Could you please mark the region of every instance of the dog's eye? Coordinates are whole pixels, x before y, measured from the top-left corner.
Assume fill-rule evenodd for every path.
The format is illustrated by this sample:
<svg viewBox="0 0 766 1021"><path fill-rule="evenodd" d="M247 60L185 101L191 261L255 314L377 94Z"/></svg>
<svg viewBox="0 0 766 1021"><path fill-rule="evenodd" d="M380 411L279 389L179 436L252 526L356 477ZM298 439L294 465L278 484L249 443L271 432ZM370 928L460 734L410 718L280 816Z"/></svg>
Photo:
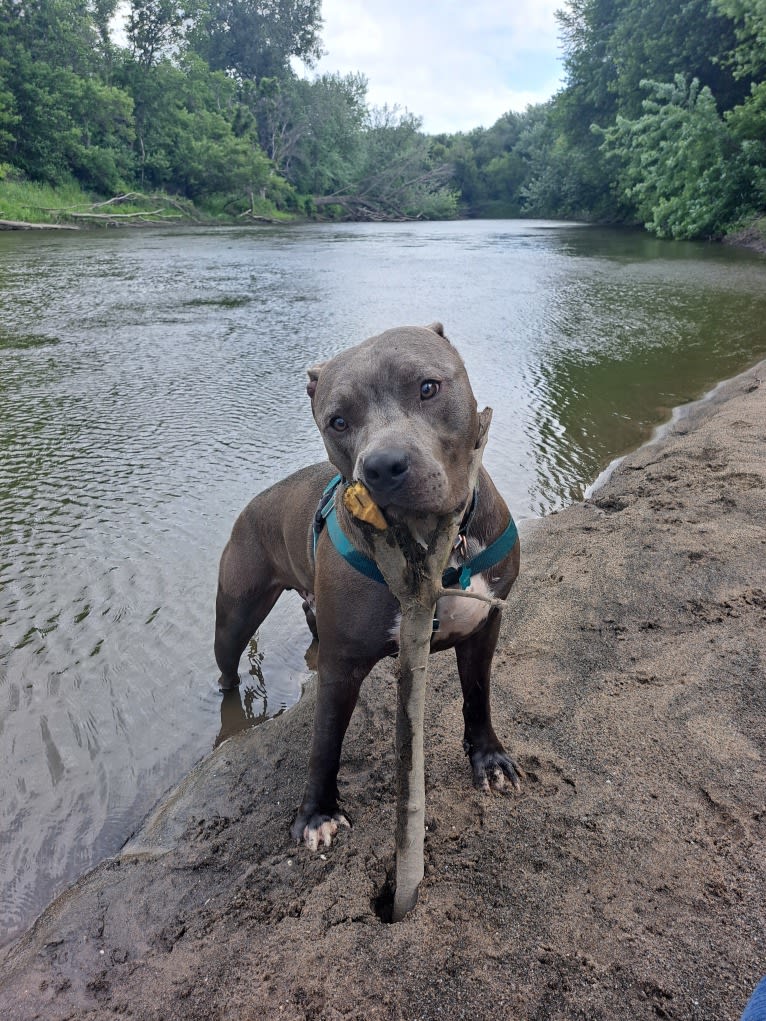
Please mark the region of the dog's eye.
<svg viewBox="0 0 766 1021"><path fill-rule="evenodd" d="M337 432L344 432L348 427L347 421L341 416L334 416L330 421L330 427Z"/></svg>
<svg viewBox="0 0 766 1021"><path fill-rule="evenodd" d="M440 391L440 383L435 380L424 380L420 386L420 395L422 400L427 400L432 398Z"/></svg>

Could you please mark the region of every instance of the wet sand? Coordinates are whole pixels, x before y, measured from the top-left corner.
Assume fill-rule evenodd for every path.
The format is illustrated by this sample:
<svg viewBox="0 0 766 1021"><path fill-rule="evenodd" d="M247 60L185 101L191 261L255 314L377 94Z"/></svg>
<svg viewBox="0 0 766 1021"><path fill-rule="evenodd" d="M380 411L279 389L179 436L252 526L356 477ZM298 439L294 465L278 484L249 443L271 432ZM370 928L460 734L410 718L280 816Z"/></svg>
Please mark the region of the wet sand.
<svg viewBox="0 0 766 1021"><path fill-rule="evenodd" d="M344 748L340 786L355 827L321 856L290 845L287 831L302 793L314 700L311 689L290 713L223 743L159 808L119 856L102 864L56 901L0 961L0 1014L11 1019L83 1019L365 1019L656 1019L736 1021L766 963L766 362L681 415L659 440L626 457L587 501L522 528L522 574L508 601L494 675L495 727L527 773L523 793L487 796L472 789L461 745L462 717L454 655L432 657L427 708L426 753L427 805L426 874L416 909L397 926L382 922L377 912L393 862L394 663L381 664L367 681Z"/></svg>

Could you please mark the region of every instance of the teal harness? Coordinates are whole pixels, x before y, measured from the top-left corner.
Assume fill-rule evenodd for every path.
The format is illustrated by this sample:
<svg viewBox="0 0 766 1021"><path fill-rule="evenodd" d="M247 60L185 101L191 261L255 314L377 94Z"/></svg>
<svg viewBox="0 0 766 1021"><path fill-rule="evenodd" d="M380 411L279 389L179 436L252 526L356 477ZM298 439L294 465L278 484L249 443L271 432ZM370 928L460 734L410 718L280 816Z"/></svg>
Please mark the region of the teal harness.
<svg viewBox="0 0 766 1021"><path fill-rule="evenodd" d="M342 481L341 475L336 475L328 484L323 493L314 519L313 534L313 547L315 555L320 532L325 525L336 551L355 569L367 577L381 584L387 584L375 562L355 548L340 527L335 510L335 491ZM507 527L490 545L459 567L448 567L442 575L443 588L455 587L458 583L463 590L468 588L474 575L480 574L504 559L516 545L519 533L512 516Z"/></svg>

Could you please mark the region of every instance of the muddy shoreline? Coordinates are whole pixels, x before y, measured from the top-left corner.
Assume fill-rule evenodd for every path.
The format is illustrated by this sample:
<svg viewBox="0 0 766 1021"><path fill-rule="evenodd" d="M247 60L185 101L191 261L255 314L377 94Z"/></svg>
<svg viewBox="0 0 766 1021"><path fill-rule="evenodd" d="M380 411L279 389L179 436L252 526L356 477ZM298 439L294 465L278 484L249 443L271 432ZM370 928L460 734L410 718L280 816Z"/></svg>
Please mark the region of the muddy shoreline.
<svg viewBox="0 0 766 1021"><path fill-rule="evenodd" d="M366 683L343 751L341 794L355 825L330 852L316 856L290 845L287 831L302 792L314 697L311 689L290 713L223 743L164 801L119 856L104 862L53 903L28 932L0 954L0 1004L4 1016L22 1019L351 1019L469 1018L736 1021L766 965L766 394L766 363L761 363L676 419L655 442L626 457L588 500L522 528L522 573L507 608L494 673L495 726L528 775L521 795L487 796L473 790L460 742L462 719L454 655L432 657L426 724L426 875L417 907L401 924L387 925L378 917L393 859L393 742L395 709L392 664L381 664Z"/></svg>

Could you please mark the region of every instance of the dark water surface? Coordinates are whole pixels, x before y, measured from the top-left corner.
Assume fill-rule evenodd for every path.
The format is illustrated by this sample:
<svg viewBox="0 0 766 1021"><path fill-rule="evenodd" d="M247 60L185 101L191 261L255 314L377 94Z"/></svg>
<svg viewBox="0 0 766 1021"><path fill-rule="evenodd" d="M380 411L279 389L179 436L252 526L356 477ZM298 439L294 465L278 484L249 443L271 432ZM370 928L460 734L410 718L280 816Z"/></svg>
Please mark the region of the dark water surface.
<svg viewBox="0 0 766 1021"><path fill-rule="evenodd" d="M611 458L640 443L669 411L766 355L766 259L716 246L660 242L635 234L545 222L494 222L61 234L0 234L0 943L20 931L55 893L99 859L117 850L164 791L225 734L280 711L297 700L308 671L303 657L309 640L297 597L285 597L262 630L241 695L221 703L212 653L213 608L218 557L236 514L252 495L291 470L324 456L304 391L305 366L392 325L442 320L466 361L480 405L496 411L485 461L520 520L575 500Z"/></svg>

